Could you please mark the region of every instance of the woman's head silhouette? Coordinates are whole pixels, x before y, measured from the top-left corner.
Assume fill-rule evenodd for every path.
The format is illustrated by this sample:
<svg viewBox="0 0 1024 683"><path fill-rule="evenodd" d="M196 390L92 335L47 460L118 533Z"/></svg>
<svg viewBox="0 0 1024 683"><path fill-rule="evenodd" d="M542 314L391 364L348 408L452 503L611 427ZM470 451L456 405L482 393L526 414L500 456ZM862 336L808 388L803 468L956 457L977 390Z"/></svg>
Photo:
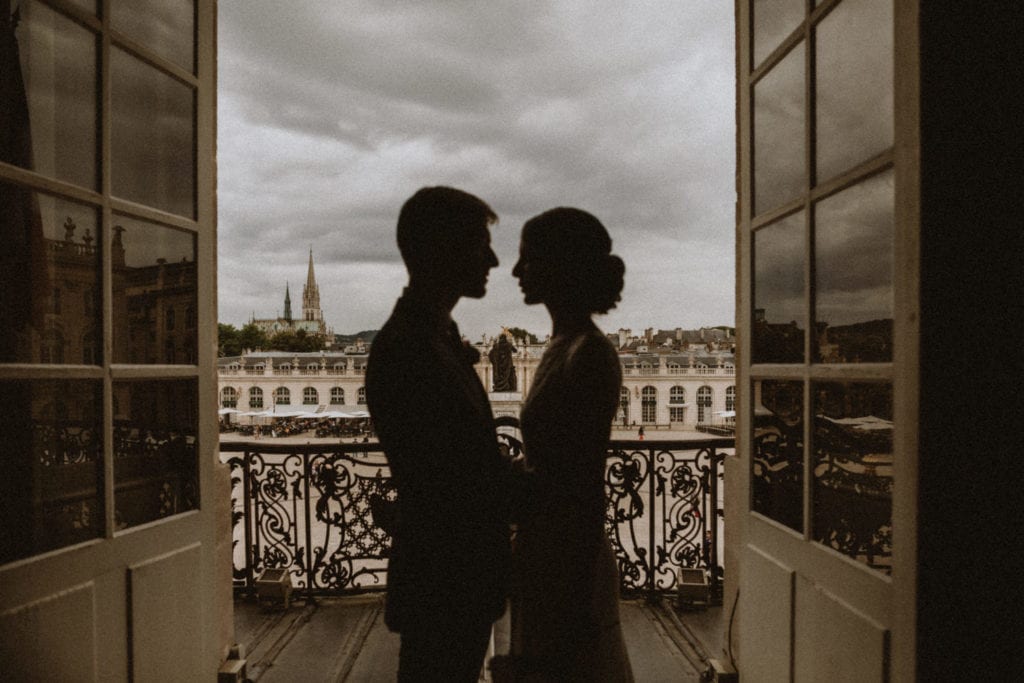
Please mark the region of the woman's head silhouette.
<svg viewBox="0 0 1024 683"><path fill-rule="evenodd" d="M577 208L559 207L540 214L528 220L524 225L521 238L519 259L512 272L519 280L527 304L542 303L551 308L587 314L606 313L620 300L625 268L622 259L611 253L612 241L606 229L594 215Z"/></svg>

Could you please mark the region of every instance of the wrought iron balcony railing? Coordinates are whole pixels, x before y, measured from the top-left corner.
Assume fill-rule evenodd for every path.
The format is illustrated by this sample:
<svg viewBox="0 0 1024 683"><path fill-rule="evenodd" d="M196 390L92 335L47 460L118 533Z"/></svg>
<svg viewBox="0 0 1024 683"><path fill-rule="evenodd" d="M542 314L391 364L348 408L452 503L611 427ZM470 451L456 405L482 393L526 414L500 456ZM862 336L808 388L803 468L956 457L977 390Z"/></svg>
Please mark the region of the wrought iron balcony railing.
<svg viewBox="0 0 1024 683"><path fill-rule="evenodd" d="M295 588L308 596L384 588L390 541L382 502L396 497L384 454L378 443L328 444L275 444L264 442L224 443L220 445L222 460L231 466L233 488L234 584L238 590L252 590L260 573L267 568L288 568ZM607 500L606 529L616 555L622 593L643 594L650 598L676 589L681 568L706 569L713 604L721 604L722 461L734 448L733 438L696 440L614 441L608 450L605 474Z"/></svg>

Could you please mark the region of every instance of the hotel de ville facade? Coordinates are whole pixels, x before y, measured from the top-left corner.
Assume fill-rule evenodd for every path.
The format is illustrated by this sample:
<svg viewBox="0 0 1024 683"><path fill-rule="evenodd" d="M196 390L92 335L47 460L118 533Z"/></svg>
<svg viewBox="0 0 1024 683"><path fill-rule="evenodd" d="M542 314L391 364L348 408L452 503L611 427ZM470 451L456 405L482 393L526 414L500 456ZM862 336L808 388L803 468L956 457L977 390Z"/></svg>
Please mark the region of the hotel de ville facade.
<svg viewBox="0 0 1024 683"><path fill-rule="evenodd" d="M725 603L736 612L727 640L741 679L752 681L1020 680L1021 676L1020 546L1008 501L1019 492L1021 439L1011 427L1020 411L1020 134L1007 103L1019 88L1020 7L1006 3L945 3L917 0L736 0L737 257L736 456L727 460ZM0 553L0 676L6 680L213 680L232 643L229 481L218 460L216 337L216 1L124 2L113 0L3 0L0 6L0 394L3 398ZM823 418L840 422L869 414L892 423L889 443L855 464L872 483L856 495L838 498L821 472ZM815 540L830 529L824 509L872 518L892 550L884 567L857 560ZM765 482L755 469L758 408L786 415L790 428L780 446L792 476Z"/></svg>

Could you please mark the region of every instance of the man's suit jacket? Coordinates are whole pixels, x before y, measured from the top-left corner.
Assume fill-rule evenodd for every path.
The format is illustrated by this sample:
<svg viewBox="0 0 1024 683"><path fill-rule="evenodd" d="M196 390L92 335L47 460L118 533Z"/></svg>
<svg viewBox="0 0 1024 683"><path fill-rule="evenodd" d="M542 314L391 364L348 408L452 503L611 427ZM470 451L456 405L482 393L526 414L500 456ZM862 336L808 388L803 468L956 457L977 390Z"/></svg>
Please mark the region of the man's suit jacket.
<svg viewBox="0 0 1024 683"><path fill-rule="evenodd" d="M398 510L388 571L386 623L394 631L431 628L446 618L459 623L491 623L503 613L507 591L509 559L509 530L506 511L508 466L499 453L492 413L487 397L467 355L474 352L461 344L449 315L409 296L408 291L397 303L393 314L372 342L365 386L368 406L397 487Z"/></svg>

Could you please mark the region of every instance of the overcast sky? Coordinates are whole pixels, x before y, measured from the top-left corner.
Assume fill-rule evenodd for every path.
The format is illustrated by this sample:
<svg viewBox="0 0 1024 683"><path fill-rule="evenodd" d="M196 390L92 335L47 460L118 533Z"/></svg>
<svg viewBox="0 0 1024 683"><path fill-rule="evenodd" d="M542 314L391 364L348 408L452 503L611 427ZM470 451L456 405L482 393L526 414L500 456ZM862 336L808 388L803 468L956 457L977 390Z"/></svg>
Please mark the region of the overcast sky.
<svg viewBox="0 0 1024 683"><path fill-rule="evenodd" d="M578 206L595 214L606 225L627 268L622 302L597 323L606 330L734 324L734 66L733 3L716 0L649 0L627 3L550 0L529 3L458 1L411 2L220 0L219 7L218 199L219 205L219 320L241 326L250 318L282 314L285 283L290 285L293 315L301 315L301 296L311 246L325 319L340 334L381 327L407 279L393 237L400 204L422 185L448 184L478 194L501 216L492 241L501 263L491 274L487 298L459 303L453 315L473 340L515 325L545 336L551 327L544 309L525 306L512 273L522 223L531 216L558 205Z"/></svg>

